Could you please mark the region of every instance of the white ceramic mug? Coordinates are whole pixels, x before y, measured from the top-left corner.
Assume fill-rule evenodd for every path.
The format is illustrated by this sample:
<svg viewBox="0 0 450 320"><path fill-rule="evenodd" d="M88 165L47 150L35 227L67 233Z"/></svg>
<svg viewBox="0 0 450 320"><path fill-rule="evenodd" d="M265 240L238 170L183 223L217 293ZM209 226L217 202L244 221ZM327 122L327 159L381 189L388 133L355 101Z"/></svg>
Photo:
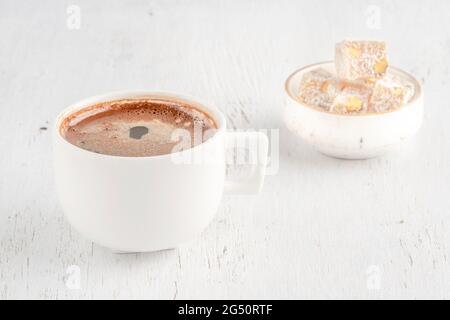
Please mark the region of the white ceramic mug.
<svg viewBox="0 0 450 320"><path fill-rule="evenodd" d="M223 193L258 193L263 183L267 158L268 142L266 135L257 132L227 133L225 118L217 109L208 107L189 97L173 94L138 91L112 93L93 97L71 105L58 116L53 129L53 146L56 187L65 216L73 227L84 236L98 244L118 252L146 252L173 248L194 238L211 222L217 210ZM73 145L64 139L60 131L61 122L69 115L83 108L100 102L138 97L155 97L183 101L195 106L210 115L216 122L218 129L214 136L198 146L176 153L158 156L142 157L122 157L99 154L85 150ZM253 164L250 176L243 181L227 182L226 174L225 147L230 140L245 139L256 142L257 150L250 148L249 152L257 153L257 161ZM181 158L195 159L195 161L177 161Z"/></svg>

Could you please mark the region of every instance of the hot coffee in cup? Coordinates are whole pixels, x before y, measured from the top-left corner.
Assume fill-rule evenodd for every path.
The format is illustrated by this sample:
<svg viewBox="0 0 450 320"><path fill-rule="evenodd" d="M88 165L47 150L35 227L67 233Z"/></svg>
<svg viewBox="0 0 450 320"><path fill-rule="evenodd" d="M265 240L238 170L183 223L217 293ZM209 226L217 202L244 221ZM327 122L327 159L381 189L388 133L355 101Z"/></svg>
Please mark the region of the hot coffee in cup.
<svg viewBox="0 0 450 320"><path fill-rule="evenodd" d="M61 125L60 131L63 137L72 144L86 150L107 155L133 157L142 157L163 155L197 146L212 137L217 129L217 125L212 117L197 107L182 101L165 99L161 97L143 97L136 99L126 99L103 102L82 109L65 118Z"/></svg>

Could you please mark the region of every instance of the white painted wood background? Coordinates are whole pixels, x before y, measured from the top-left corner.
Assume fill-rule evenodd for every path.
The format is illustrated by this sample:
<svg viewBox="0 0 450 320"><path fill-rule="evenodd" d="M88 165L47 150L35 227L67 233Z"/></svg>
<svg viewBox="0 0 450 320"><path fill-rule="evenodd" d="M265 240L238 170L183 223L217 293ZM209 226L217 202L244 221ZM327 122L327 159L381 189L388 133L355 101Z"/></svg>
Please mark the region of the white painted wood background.
<svg viewBox="0 0 450 320"><path fill-rule="evenodd" d="M27 298L53 299L74 298L288 298L450 298L450 31L450 3L446 0L397 0L233 1L96 1L88 0L54 1L26 1L0 0L0 299ZM52 126L56 114L68 104L91 95L129 88L161 89L191 94L210 101L225 112L232 128L280 128L280 166L278 174L267 177L264 190L259 197L225 197L215 220L201 237L177 250L148 254L116 255L82 238L65 222L54 191L51 157L50 132L39 128ZM392 64L414 73L424 82L426 93L426 119L420 135L398 150L378 159L352 162L336 160L320 155L291 136L281 122L280 111L283 104L283 81L298 66L332 59L334 42L349 38L381 38L388 42ZM81 8L81 26L78 31L67 28L67 7L73 4ZM73 288L74 274L68 269L72 264L80 267L80 288ZM380 29L370 18L377 6L380 10Z"/></svg>

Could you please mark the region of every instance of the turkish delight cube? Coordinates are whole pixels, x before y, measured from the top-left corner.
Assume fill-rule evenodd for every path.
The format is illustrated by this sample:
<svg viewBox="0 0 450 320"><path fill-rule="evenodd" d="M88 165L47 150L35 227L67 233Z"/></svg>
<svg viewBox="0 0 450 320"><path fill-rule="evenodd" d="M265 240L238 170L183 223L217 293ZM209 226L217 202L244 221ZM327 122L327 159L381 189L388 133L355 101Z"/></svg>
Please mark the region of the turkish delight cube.
<svg viewBox="0 0 450 320"><path fill-rule="evenodd" d="M303 76L300 87L299 98L302 102L308 105L321 108L327 110L329 110L335 97L341 91L340 81L333 76L333 74L322 68L318 68L307 73Z"/></svg>
<svg viewBox="0 0 450 320"><path fill-rule="evenodd" d="M364 113L368 111L370 98L372 93L372 89L368 86L357 82L353 82L345 81L343 84L343 89L335 98L330 109L331 113L332 112L343 114L356 113Z"/></svg>
<svg viewBox="0 0 450 320"><path fill-rule="evenodd" d="M302 79L302 83L317 82L322 82L329 79L333 78L334 76L332 73L325 69L319 67L308 72L304 75Z"/></svg>
<svg viewBox="0 0 450 320"><path fill-rule="evenodd" d="M397 76L393 74L387 74L383 79L382 83L386 83L389 86L399 86L403 88L404 92L404 99L403 103L405 104L409 102L414 96L416 92L415 91L415 85L407 79L404 77Z"/></svg>
<svg viewBox="0 0 450 320"><path fill-rule="evenodd" d="M372 96L370 100L370 107L372 111L377 112L383 112L392 111L397 109L409 102L414 95L414 85L399 77L392 75L388 75L381 80L377 82L373 90Z"/></svg>
<svg viewBox="0 0 450 320"><path fill-rule="evenodd" d="M388 65L386 50L386 46L384 42L370 41L344 41L336 45L335 61L337 74L341 78L349 80L356 80L362 78L367 78L378 79L383 77L387 71Z"/></svg>

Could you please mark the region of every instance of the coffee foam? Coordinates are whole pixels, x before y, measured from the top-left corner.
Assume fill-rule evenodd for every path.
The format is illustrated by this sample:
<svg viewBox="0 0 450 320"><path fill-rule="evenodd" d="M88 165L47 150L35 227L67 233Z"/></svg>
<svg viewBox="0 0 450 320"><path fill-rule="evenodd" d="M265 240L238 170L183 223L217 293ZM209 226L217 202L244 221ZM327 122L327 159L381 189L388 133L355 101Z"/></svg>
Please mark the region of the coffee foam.
<svg viewBox="0 0 450 320"><path fill-rule="evenodd" d="M108 155L140 157L166 154L190 148L203 142L213 135L217 127L212 117L194 106L181 101L156 98L140 98L138 99L127 99L104 102L84 108L71 114L62 121L60 128L61 135L69 142L86 150Z"/></svg>

